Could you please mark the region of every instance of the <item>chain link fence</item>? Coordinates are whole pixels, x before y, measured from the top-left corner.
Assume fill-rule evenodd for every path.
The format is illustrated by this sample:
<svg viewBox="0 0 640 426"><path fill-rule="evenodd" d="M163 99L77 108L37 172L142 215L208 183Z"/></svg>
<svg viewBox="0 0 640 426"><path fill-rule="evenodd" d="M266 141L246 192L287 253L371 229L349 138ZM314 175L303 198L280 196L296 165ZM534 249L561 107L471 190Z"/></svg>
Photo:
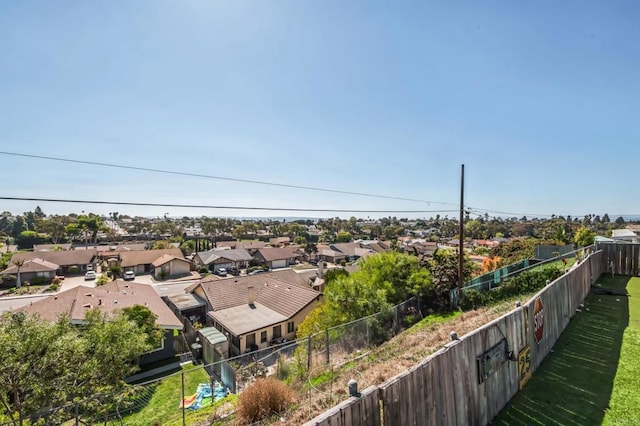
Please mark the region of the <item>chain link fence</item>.
<svg viewBox="0 0 640 426"><path fill-rule="evenodd" d="M132 419L144 409L157 403L158 394L167 392L171 395L164 402L173 405L164 411L162 423L188 424L189 413L194 407L206 409L214 403L215 396L207 396L197 401L199 390L208 384L211 394L223 387L232 393L239 393L258 378L272 376L284 381L294 378L307 380L311 384L308 388L310 404L327 408L344 393L346 384L337 384L334 390L321 390L313 384L317 377L333 379L332 368L351 362L367 350L383 343L403 330L421 320L423 316L417 298L412 298L386 311L340 325L301 339L283 343L264 349L205 365L201 364L190 370L176 372L147 382L129 385L119 391L107 394L97 393L88 398L72 402L62 407L46 408L25 420L24 424L53 425L86 425L99 424L114 425L138 423ZM19 420L12 422L7 418L0 417L0 425L20 424Z"/></svg>

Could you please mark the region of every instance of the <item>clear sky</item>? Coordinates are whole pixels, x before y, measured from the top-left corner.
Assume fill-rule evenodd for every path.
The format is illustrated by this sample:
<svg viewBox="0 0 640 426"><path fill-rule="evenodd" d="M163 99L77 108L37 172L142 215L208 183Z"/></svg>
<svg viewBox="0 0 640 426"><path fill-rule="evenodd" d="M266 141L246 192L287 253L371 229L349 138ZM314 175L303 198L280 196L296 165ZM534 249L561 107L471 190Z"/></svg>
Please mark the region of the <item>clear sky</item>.
<svg viewBox="0 0 640 426"><path fill-rule="evenodd" d="M109 163L452 203L445 205L348 195L24 158L2 154L2 196L210 205L369 210L424 210L455 209L459 199L460 163L466 166L465 202L473 208L522 214L640 214L640 33L640 1L625 1L271 1L6 1L0 2L0 151ZM280 212L56 204L44 202L0 201L0 209L20 213L40 205L47 214L87 211L150 215L291 216L336 216L332 213L287 214ZM400 217L428 217L432 214L391 214ZM358 213L361 217L381 215Z"/></svg>

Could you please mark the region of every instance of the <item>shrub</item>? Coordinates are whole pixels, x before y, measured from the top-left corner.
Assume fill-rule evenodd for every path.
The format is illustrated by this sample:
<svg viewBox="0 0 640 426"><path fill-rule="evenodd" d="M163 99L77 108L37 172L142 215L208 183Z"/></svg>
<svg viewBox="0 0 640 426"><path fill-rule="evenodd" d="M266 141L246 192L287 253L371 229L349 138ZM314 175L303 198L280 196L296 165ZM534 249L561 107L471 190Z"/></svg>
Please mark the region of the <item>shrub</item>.
<svg viewBox="0 0 640 426"><path fill-rule="evenodd" d="M50 291L54 291L54 292L58 290L59 288L59 284L53 283L48 287L49 292Z"/></svg>
<svg viewBox="0 0 640 426"><path fill-rule="evenodd" d="M206 274L210 271L209 270L206 266L201 266L198 270L199 273L202 274Z"/></svg>
<svg viewBox="0 0 640 426"><path fill-rule="evenodd" d="M52 281L52 285L54 285L58 286L62 283L62 279L61 278L56 276Z"/></svg>
<svg viewBox="0 0 640 426"><path fill-rule="evenodd" d="M31 279L31 285L41 285L45 283L47 278L38 276Z"/></svg>
<svg viewBox="0 0 640 426"><path fill-rule="evenodd" d="M79 273L79 269L78 266L74 265L69 268L69 273L72 274L77 274Z"/></svg>
<svg viewBox="0 0 640 426"><path fill-rule="evenodd" d="M100 274L96 280L96 286L106 285L109 279L105 274Z"/></svg>
<svg viewBox="0 0 640 426"><path fill-rule="evenodd" d="M109 272L111 272L112 276L119 276L121 273L121 267L116 265L114 266L110 266L109 268Z"/></svg>
<svg viewBox="0 0 640 426"><path fill-rule="evenodd" d="M258 379L240 394L236 414L245 422L252 423L266 418L285 409L292 400L292 394L288 387L283 383L273 378L266 378L264 379Z"/></svg>
<svg viewBox="0 0 640 426"><path fill-rule="evenodd" d="M3 276L2 277L2 281L6 283L10 282L14 282L17 281L17 276L15 275L5 275Z"/></svg>

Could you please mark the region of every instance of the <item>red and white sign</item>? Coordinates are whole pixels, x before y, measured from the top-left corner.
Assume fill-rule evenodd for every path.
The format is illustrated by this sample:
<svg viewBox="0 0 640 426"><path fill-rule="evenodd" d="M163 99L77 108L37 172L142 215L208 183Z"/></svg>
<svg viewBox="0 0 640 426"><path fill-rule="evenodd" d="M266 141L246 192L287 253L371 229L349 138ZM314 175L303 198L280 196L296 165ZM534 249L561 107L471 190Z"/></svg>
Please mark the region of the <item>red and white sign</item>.
<svg viewBox="0 0 640 426"><path fill-rule="evenodd" d="M542 341L544 334L544 308L542 300L539 296L534 303L534 335L535 339L538 344Z"/></svg>

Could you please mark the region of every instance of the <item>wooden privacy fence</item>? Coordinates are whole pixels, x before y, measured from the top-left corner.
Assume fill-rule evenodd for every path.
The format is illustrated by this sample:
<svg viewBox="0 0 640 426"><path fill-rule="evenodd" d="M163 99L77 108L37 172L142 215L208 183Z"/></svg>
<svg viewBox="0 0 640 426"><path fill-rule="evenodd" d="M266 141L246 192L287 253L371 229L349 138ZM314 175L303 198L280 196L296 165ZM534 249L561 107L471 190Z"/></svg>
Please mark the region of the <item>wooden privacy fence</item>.
<svg viewBox="0 0 640 426"><path fill-rule="evenodd" d="M603 273L612 273L617 275L636 276L640 276L640 244L629 243L625 242L597 242L596 248L602 251L603 259Z"/></svg>
<svg viewBox="0 0 640 426"><path fill-rule="evenodd" d="M603 253L599 251L591 255L539 292L525 304L457 340L452 341L417 365L380 385L367 388L359 398L353 397L310 421L307 425L371 425L485 425L504 407L542 362L590 290L591 286L604 270Z"/></svg>

